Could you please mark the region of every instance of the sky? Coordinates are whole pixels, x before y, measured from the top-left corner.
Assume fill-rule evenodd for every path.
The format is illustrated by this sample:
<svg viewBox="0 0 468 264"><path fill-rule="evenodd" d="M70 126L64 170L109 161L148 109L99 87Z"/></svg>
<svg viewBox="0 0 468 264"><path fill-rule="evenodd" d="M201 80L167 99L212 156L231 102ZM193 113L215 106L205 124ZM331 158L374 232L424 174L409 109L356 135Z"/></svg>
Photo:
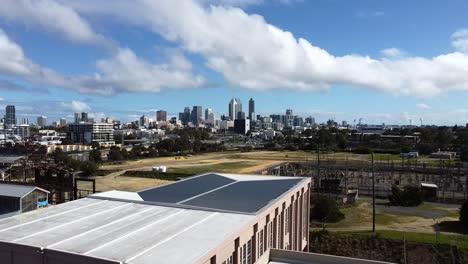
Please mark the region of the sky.
<svg viewBox="0 0 468 264"><path fill-rule="evenodd" d="M16 105L18 117L28 117L32 123L38 115L47 115L50 122L65 117L72 121L73 113L84 111L97 118L109 116L127 122L144 115L154 118L156 109L166 110L175 117L186 106L199 105L212 108L217 116L228 113L228 102L233 97L241 98L245 112L250 98L255 100L257 114L283 113L290 107L298 115L315 117L320 123L329 119L352 122L361 118L363 123L461 125L468 123L468 2L463 0L440 1L436 0L392 1L368 0L209 0L0 0L0 109L9 104Z"/></svg>

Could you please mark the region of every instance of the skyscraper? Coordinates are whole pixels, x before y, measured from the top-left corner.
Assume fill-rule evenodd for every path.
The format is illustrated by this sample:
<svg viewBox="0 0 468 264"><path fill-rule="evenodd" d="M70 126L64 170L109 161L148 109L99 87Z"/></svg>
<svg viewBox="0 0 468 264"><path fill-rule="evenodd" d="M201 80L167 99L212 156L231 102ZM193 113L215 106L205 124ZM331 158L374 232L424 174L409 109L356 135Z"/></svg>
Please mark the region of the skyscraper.
<svg viewBox="0 0 468 264"><path fill-rule="evenodd" d="M84 112L82 112L81 115L81 121L84 122L89 122L88 117L88 113Z"/></svg>
<svg viewBox="0 0 468 264"><path fill-rule="evenodd" d="M79 123L81 120L81 114L77 112L74 114L74 123Z"/></svg>
<svg viewBox="0 0 468 264"><path fill-rule="evenodd" d="M162 110L158 110L156 113L156 118L158 122L163 121L167 121L167 112Z"/></svg>
<svg viewBox="0 0 468 264"><path fill-rule="evenodd" d="M198 125L199 123L199 121L202 116L202 107L200 106L193 106L193 108L191 114L191 121L193 124Z"/></svg>
<svg viewBox="0 0 468 264"><path fill-rule="evenodd" d="M16 121L15 106L13 105L7 105L6 107L5 124L7 127L11 127L15 125L16 125Z"/></svg>
<svg viewBox="0 0 468 264"><path fill-rule="evenodd" d="M37 125L41 128L45 128L47 125L47 117L45 116L41 116L37 117Z"/></svg>
<svg viewBox="0 0 468 264"><path fill-rule="evenodd" d="M211 108L206 108L205 113L205 123L208 124L214 124L214 115Z"/></svg>
<svg viewBox="0 0 468 264"><path fill-rule="evenodd" d="M251 99L250 97L249 104L249 114L248 116L250 120L254 120L255 118L255 102L252 97Z"/></svg>
<svg viewBox="0 0 468 264"><path fill-rule="evenodd" d="M229 116L231 120L236 120L237 118L237 114L242 111L242 104L240 100L241 99L233 98L232 98L229 104Z"/></svg>
<svg viewBox="0 0 468 264"><path fill-rule="evenodd" d="M284 123L286 127L292 127L293 125L293 121L294 119L293 114L293 110L291 109L287 109L286 111L286 115L285 118Z"/></svg>

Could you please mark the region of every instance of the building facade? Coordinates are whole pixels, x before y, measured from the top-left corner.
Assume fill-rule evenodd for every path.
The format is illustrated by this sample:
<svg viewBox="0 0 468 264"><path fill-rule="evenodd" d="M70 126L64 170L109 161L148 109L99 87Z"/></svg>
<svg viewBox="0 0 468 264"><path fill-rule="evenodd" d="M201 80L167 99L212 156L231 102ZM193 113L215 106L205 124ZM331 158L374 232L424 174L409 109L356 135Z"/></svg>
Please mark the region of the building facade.
<svg viewBox="0 0 468 264"><path fill-rule="evenodd" d="M167 111L162 110L158 110L156 113L156 120L159 122L163 121L167 121Z"/></svg>
<svg viewBox="0 0 468 264"><path fill-rule="evenodd" d="M45 128L47 125L47 117L45 116L41 116L37 117L37 125L41 128Z"/></svg>
<svg viewBox="0 0 468 264"><path fill-rule="evenodd" d="M94 141L102 145L111 145L115 144L114 137L114 133L113 124L103 123L77 123L68 125L68 135L71 140L75 143L84 144L92 144Z"/></svg>
<svg viewBox="0 0 468 264"><path fill-rule="evenodd" d="M249 103L249 112L248 116L250 120L255 120L255 100L254 102L253 98L250 98Z"/></svg>
<svg viewBox="0 0 468 264"><path fill-rule="evenodd" d="M11 128L16 125L16 115L15 106L13 105L7 105L5 111L6 112L5 116L4 123L7 128Z"/></svg>
<svg viewBox="0 0 468 264"><path fill-rule="evenodd" d="M242 104L240 100L241 99L234 98L233 97L229 103L229 109L228 109L230 120L236 120L238 112L242 111Z"/></svg>

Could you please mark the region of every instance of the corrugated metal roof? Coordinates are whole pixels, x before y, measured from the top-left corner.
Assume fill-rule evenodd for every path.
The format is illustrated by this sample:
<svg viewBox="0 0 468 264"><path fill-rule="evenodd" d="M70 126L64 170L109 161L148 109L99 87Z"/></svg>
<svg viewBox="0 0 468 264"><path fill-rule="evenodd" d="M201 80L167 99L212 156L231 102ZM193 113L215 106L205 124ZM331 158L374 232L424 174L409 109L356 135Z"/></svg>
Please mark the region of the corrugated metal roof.
<svg viewBox="0 0 468 264"><path fill-rule="evenodd" d="M0 183L0 196L4 196L21 198L22 197L36 189L49 193L48 191L42 189L35 186L20 185Z"/></svg>

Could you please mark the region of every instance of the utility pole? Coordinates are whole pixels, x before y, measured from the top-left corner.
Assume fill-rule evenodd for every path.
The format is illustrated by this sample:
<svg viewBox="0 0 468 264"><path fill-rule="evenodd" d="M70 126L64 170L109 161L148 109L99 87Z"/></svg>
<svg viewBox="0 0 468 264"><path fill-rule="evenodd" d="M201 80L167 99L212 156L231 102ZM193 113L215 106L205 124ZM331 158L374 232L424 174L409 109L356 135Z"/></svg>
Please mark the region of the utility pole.
<svg viewBox="0 0 468 264"><path fill-rule="evenodd" d="M375 209L375 181L374 164L374 153L371 153L371 162L372 182L372 209L373 213L372 224L372 232L376 233L375 232L375 222L376 218Z"/></svg>
<svg viewBox="0 0 468 264"><path fill-rule="evenodd" d="M316 176L317 184L317 192L319 195L320 191L320 148L318 145L317 150L317 178Z"/></svg>

